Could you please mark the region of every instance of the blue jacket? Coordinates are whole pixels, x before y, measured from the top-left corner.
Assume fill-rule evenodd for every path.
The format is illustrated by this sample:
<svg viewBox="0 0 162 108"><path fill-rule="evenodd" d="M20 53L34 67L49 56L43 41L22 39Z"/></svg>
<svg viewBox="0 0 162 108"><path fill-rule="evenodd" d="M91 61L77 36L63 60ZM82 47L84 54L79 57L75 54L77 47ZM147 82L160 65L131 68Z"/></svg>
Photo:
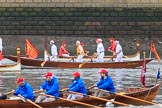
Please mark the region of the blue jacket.
<svg viewBox="0 0 162 108"><path fill-rule="evenodd" d="M53 78L50 82L46 80L40 87L40 89L42 89L46 90L45 94L51 95L54 96L59 97L59 83L56 77L53 77Z"/></svg>
<svg viewBox="0 0 162 108"><path fill-rule="evenodd" d="M71 83L68 87L70 92L71 91L76 92L84 94L87 94L87 91L84 83L82 79L80 77L75 80L72 80L72 85Z"/></svg>
<svg viewBox="0 0 162 108"><path fill-rule="evenodd" d="M33 101L34 101L34 98L33 89L31 85L29 83L25 82L23 86L18 86L18 87L15 92L14 95L18 96L18 94L22 95L24 98L29 99Z"/></svg>
<svg viewBox="0 0 162 108"><path fill-rule="evenodd" d="M111 92L115 92L115 89L114 84L110 76L107 76L106 79L101 78L99 82L97 83L97 87L100 89L106 90Z"/></svg>

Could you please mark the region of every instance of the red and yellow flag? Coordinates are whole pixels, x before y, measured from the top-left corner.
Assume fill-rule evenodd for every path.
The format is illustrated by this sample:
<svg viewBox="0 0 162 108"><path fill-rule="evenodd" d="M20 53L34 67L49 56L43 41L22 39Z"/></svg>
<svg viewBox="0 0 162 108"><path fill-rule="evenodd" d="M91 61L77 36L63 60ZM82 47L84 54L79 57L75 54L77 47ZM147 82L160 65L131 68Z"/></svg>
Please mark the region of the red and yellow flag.
<svg viewBox="0 0 162 108"><path fill-rule="evenodd" d="M154 42L155 41L151 40L151 44L150 48L151 52L153 52L154 53L156 58L157 58L157 59L160 64L160 56L159 56L155 47Z"/></svg>
<svg viewBox="0 0 162 108"><path fill-rule="evenodd" d="M31 43L27 37L26 40L26 44L25 51L27 56L28 54L28 58L34 59L37 58L37 57L39 53L39 52Z"/></svg>

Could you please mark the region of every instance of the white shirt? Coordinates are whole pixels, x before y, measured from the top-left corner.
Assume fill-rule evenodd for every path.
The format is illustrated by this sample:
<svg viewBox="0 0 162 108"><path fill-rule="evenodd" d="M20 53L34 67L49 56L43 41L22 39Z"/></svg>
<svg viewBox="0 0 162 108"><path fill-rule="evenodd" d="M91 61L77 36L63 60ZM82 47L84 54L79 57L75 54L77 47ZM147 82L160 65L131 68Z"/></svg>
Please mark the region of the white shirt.
<svg viewBox="0 0 162 108"><path fill-rule="evenodd" d="M97 53L98 54L99 54L105 51L104 47L102 43L98 43L97 46L97 51L96 49Z"/></svg>
<svg viewBox="0 0 162 108"><path fill-rule="evenodd" d="M116 54L119 55L123 55L122 49L120 44L117 44L116 49Z"/></svg>
<svg viewBox="0 0 162 108"><path fill-rule="evenodd" d="M58 55L57 48L55 44L54 43L51 47L51 52L52 56L54 56Z"/></svg>

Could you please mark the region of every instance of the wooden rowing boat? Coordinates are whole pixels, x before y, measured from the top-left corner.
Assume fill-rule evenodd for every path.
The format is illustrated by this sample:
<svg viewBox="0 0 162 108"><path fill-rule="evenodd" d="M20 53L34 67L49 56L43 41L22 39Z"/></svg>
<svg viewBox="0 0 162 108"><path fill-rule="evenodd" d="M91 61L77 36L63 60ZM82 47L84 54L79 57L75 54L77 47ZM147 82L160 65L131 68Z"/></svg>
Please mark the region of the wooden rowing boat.
<svg viewBox="0 0 162 108"><path fill-rule="evenodd" d="M84 63L78 62L62 62L46 61L38 59L31 59L23 57L21 57L21 64L25 66L34 66L41 67L41 65L44 61L44 63L43 67L48 67L63 68L79 68L79 65L82 64L83 64L81 68L135 68L141 66L142 66L143 60L130 61L118 62L105 62L101 63L93 62L82 62ZM9 55L5 55L4 57L9 59L13 61L17 61L17 57L15 56ZM153 58L144 59L146 60L146 63L148 63L153 60Z"/></svg>
<svg viewBox="0 0 162 108"><path fill-rule="evenodd" d="M10 64L12 63L7 63L0 65L0 72L9 71L16 71L21 70L21 66L20 55L20 48L17 48L17 55L16 59L18 60L14 61L17 63ZM5 61L4 59L3 61Z"/></svg>
<svg viewBox="0 0 162 108"><path fill-rule="evenodd" d="M158 93L160 89L160 85L158 84L154 85L146 87L146 88L141 87L127 88L124 95L126 95L140 99L144 99L145 101L149 101L151 102L155 97ZM34 105L27 102L24 102L20 100L11 100L7 99L5 100L0 100L0 108L21 108L19 107L28 108L30 107L31 108L36 106L32 106ZM39 103L38 105L42 106L43 108L45 107L47 108L52 107L56 107L60 106L65 107L78 106L80 106L75 103L68 102L65 100L57 99L57 100L50 102ZM110 99L114 99L115 96L115 101L119 101L125 103L134 105L138 105L145 104L146 106L146 103L140 102L136 100L130 99L125 98L121 96L116 96L112 94L108 95L110 96L105 96L100 98ZM82 102L90 104L95 105L105 104L107 102L100 100L99 100L95 98L87 97L83 97L85 98L77 99L74 101Z"/></svg>

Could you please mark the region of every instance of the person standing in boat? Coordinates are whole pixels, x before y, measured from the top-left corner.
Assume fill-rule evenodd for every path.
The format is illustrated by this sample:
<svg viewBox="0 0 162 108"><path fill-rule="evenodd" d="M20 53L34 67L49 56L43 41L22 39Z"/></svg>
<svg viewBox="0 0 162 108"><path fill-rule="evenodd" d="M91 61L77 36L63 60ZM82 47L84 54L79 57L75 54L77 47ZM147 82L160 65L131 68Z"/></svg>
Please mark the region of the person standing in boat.
<svg viewBox="0 0 162 108"><path fill-rule="evenodd" d="M96 62L104 62L105 49L104 48L102 41L102 39L98 38L96 40L97 46L97 50L96 48L97 54L96 55L97 57Z"/></svg>
<svg viewBox="0 0 162 108"><path fill-rule="evenodd" d="M95 84L94 83L95 94L94 95L98 97L100 97L106 95L108 95L103 92L99 90L96 89L101 89L106 90L111 92L115 92L115 89L113 81L109 75L108 77L108 71L106 69L102 69L99 73L101 77L99 81Z"/></svg>
<svg viewBox="0 0 162 108"><path fill-rule="evenodd" d="M83 81L80 77L80 73L78 72L74 72L73 75L74 79L73 79L71 84L68 86L68 90L74 92L80 93L84 95L87 95L87 91L85 85ZM72 100L80 98L83 98L83 96L76 94L69 94L67 98L68 100Z"/></svg>
<svg viewBox="0 0 162 108"><path fill-rule="evenodd" d="M116 41L116 52L115 50L116 57L115 62L122 62L123 61L122 57L123 59L123 53L122 48L119 42L120 41Z"/></svg>
<svg viewBox="0 0 162 108"><path fill-rule="evenodd" d="M63 41L59 51L59 57L69 57L69 52L67 51L65 47L66 47L66 43L67 42Z"/></svg>
<svg viewBox="0 0 162 108"><path fill-rule="evenodd" d="M50 41L51 49L51 55L53 56L50 57L50 61L57 61L57 58L58 54L56 45L55 45L53 40Z"/></svg>
<svg viewBox="0 0 162 108"><path fill-rule="evenodd" d="M54 99L56 98L51 98L44 95L45 94L57 97L59 97L60 93L59 95L59 83L57 78L53 76L53 73L51 72L47 72L45 75L46 80L45 81L40 87L41 92L42 91L46 90L46 92L40 93L40 94L37 98L35 102L37 103L44 102L48 102L56 100Z"/></svg>
<svg viewBox="0 0 162 108"><path fill-rule="evenodd" d="M14 95L19 96L21 96L25 98L26 99L31 99L29 100L34 101L34 97L33 90L32 86L27 82L25 81L23 77L19 77L17 80L18 87L15 92L15 90L12 91Z"/></svg>
<svg viewBox="0 0 162 108"><path fill-rule="evenodd" d="M80 43L80 41L76 41L76 45L77 49L76 48L77 54L77 58L76 62L83 62L84 52L83 48Z"/></svg>
<svg viewBox="0 0 162 108"><path fill-rule="evenodd" d="M2 65L2 63L1 63L3 58L2 51L3 46L2 45L2 38L0 36L0 65Z"/></svg>

